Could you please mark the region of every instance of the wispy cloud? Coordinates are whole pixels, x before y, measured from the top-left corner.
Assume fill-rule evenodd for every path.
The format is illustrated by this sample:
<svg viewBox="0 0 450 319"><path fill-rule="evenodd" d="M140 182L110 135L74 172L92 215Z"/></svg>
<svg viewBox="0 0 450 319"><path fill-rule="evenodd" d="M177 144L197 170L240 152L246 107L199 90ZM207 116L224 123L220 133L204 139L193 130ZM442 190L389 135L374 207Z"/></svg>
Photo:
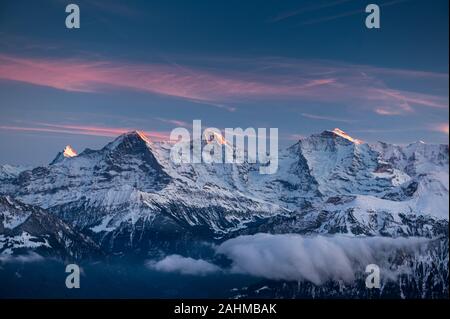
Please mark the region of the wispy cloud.
<svg viewBox="0 0 450 319"><path fill-rule="evenodd" d="M387 116L400 115L401 113L401 111L397 110L392 110L387 107L380 107L375 109L375 113L379 114L380 115Z"/></svg>
<svg viewBox="0 0 450 319"><path fill-rule="evenodd" d="M339 0L337 1L329 2L325 3L321 3L313 6L305 7L296 10L288 11L281 13L274 17L270 19L269 18L269 22L276 22L289 18L302 14L317 11L324 9L335 7L342 4L353 0Z"/></svg>
<svg viewBox="0 0 450 319"><path fill-rule="evenodd" d="M109 87L117 87L182 98L192 101L197 101L219 107L227 107L222 104L216 103L233 97L297 95L295 92L304 91L333 83L334 79L304 79L297 83L277 85L254 79L236 76L223 76L202 70L198 70L186 67L182 69L171 65L155 64L134 64L106 61L86 61L75 59L60 60L48 59L23 58L0 55L0 79L18 81L70 91L91 93L104 91Z"/></svg>
<svg viewBox="0 0 450 319"><path fill-rule="evenodd" d="M20 126L4 125L0 125L0 130L8 131L27 132L56 133L54 134L86 135L91 136L111 137L115 137L121 134L131 131L136 130L136 128L125 128L103 127L63 124L41 123L36 123L33 125L24 125ZM169 139L169 132L149 131L142 130L146 136L156 141L167 140Z"/></svg>
<svg viewBox="0 0 450 319"><path fill-rule="evenodd" d="M377 128L357 129L353 129L352 132L355 133L363 133L376 134L397 133L401 133L428 132L440 132L444 133L446 132L441 129L437 129L437 124L433 124L431 125L411 126L407 127L393 128ZM409 139L408 143L412 141L410 140Z"/></svg>
<svg viewBox="0 0 450 319"><path fill-rule="evenodd" d="M314 24L331 21L342 18L355 15L363 14L365 11L365 6L361 6L361 9L351 10L332 15L329 15L314 19L310 19L302 22L301 25L309 25ZM379 7L385 7L390 6L408 1L411 1L409 0L393 0L395 1L391 1L379 4L378 3Z"/></svg>
<svg viewBox="0 0 450 319"><path fill-rule="evenodd" d="M439 96L435 96L427 94L423 94L419 93L402 91L398 90L380 90L379 92L383 95L390 96L404 101L409 104L413 104L435 108L442 108L440 109L448 108L448 97Z"/></svg>
<svg viewBox="0 0 450 319"><path fill-rule="evenodd" d="M446 123L439 123L431 125L430 124L430 128L433 132L434 131L442 133L449 135L449 124L448 122Z"/></svg>
<svg viewBox="0 0 450 319"><path fill-rule="evenodd" d="M169 124L178 127L190 127L193 125L181 120L171 119L159 118L155 118L159 121L163 123Z"/></svg>
<svg viewBox="0 0 450 319"><path fill-rule="evenodd" d="M335 122L349 123L353 123L356 121L353 119L347 119L335 117L319 115L307 113L301 113L301 117L302 116L306 118L317 120L321 120Z"/></svg>
<svg viewBox="0 0 450 319"><path fill-rule="evenodd" d="M382 115L395 115L413 112L416 107L448 108L448 91L442 90L442 95L430 94L402 90L387 84L394 78L415 88L425 81L434 87L444 88L448 86L448 74L391 69L315 60L271 59L236 59L229 61L216 61L217 67L202 68L169 64L139 64L113 60L49 59L27 58L4 55L0 55L0 79L23 82L73 92L95 93L99 92L106 93L110 90L120 88L126 90L132 90L173 97L234 111L233 104L269 100L275 101L292 100L339 104L366 109Z"/></svg>

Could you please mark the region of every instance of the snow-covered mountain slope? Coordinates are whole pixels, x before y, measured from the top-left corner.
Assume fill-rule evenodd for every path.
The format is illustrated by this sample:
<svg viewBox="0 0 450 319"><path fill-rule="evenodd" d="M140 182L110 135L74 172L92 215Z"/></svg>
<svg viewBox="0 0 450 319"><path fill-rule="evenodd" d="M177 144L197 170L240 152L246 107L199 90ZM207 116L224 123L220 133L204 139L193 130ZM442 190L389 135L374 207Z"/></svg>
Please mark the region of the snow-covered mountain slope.
<svg viewBox="0 0 450 319"><path fill-rule="evenodd" d="M87 236L80 234L58 218L38 207L24 204L7 196L0 196L0 257L6 257L23 253L28 253L30 250L41 254L54 256L78 258L90 256L100 253L99 247Z"/></svg>
<svg viewBox="0 0 450 319"><path fill-rule="evenodd" d="M424 214L433 215L440 218L448 219L449 213L448 207L449 203L448 190L449 192L449 183L448 158L449 150L448 145L431 145L420 142L415 143L404 146L392 145L380 142L372 146L380 155L380 160L383 164L386 172L399 175L395 172L401 172L405 177L404 182L399 184L396 188L384 195L383 199L405 201L412 210L419 211Z"/></svg>
<svg viewBox="0 0 450 319"><path fill-rule="evenodd" d="M314 135L299 141L298 146L299 150L306 159L312 175L318 183L320 192L324 195L329 196L340 194L371 194L378 196L392 188L395 184L387 174L383 176L377 174L379 171L379 162L378 153L371 148L370 146L352 138L348 138L342 131L336 129L333 131L326 131L320 134Z"/></svg>
<svg viewBox="0 0 450 319"><path fill-rule="evenodd" d="M391 202L372 196L365 195L349 196L341 196L331 197L324 203L308 210L293 213L288 216L275 216L262 224L251 226L229 236L229 238L239 235L262 233L295 233L308 235L321 234L348 234L362 236L415 237L438 238L448 238L448 220L425 214L416 214L407 203L399 202Z"/></svg>
<svg viewBox="0 0 450 319"><path fill-rule="evenodd" d="M40 167L22 173L15 181L16 190L15 195L27 203L56 210L60 207L65 213L65 217L69 219L76 209L84 210L85 213L76 224L85 226L97 221L100 215L123 209L125 205L129 209L139 202L140 192L149 192L158 190L165 186L169 179L155 159L145 141L135 135L130 134L122 136L98 151L86 150L77 156L65 158L61 161L57 161L46 167Z"/></svg>
<svg viewBox="0 0 450 319"><path fill-rule="evenodd" d="M447 173L448 171L448 157L449 149L448 145L439 145L427 144L421 141L404 146L395 145L379 142L371 146L374 149L380 154L381 159L392 166L392 168L400 170L411 176L422 174L427 174L433 172L442 172L447 166Z"/></svg>
<svg viewBox="0 0 450 319"><path fill-rule="evenodd" d="M75 156L64 156L49 165L22 172L16 177L1 183L0 193L8 194L26 203L44 208L80 230L91 233L103 244L114 250L118 241L132 247L155 240L155 233L165 238L184 238L186 234L201 234L207 237L228 237L251 226L266 224L296 232L342 232L356 234L395 236L421 235L428 236L440 235L441 231L430 230L428 226L438 229L441 221L448 221L448 146L417 143L406 146L399 146L382 143L370 145L351 137L341 130L336 129L304 138L287 149L280 150L278 171L271 175L259 175L259 164L244 163L240 164L177 164L170 160L171 143L153 143L140 132L131 132L120 136L100 150L86 150ZM294 217L295 222L285 223Z"/></svg>
<svg viewBox="0 0 450 319"><path fill-rule="evenodd" d="M147 138L137 131L122 135L99 151L86 150L79 155L22 173L11 183L2 185L3 190L24 202L47 209L72 225L97 237L102 244L113 250L129 245L142 247L142 242L151 242L165 238L183 238L194 229L209 238L218 234L243 227L245 223L284 211L280 207L253 196L246 196L235 189L239 177L234 167L221 165L187 165L179 168L169 160L169 146L150 143ZM154 238L155 234L159 234L159 238Z"/></svg>
<svg viewBox="0 0 450 319"><path fill-rule="evenodd" d="M0 181L8 179L16 178L20 173L30 168L22 166L15 166L6 164L4 165L0 165Z"/></svg>

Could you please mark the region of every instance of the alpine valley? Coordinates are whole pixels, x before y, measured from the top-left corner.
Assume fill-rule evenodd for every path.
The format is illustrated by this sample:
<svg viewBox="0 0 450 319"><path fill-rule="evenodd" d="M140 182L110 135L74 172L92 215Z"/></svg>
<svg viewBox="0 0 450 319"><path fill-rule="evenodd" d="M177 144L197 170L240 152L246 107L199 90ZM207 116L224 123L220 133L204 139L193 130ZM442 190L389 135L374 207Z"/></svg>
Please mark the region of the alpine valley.
<svg viewBox="0 0 450 319"><path fill-rule="evenodd" d="M69 145L47 166L31 168L8 165L0 166L0 274L12 268L11 261L16 260L14 274L29 259L61 260L65 263L103 263L110 264L133 261L150 269L169 272L168 261L180 260L196 267L195 275L174 262L175 270L185 276L248 276L255 279L248 283L229 288L219 297L243 298L448 298L449 145L434 145L418 142L407 145L394 145L382 142L368 144L349 136L338 128L306 137L279 152L278 172L268 175L259 174L259 164L245 162L241 164L175 164L170 159L171 143L150 141L144 134L136 131L121 135L100 150L87 149L78 154ZM368 263L377 263L382 270L381 289L367 289L365 268ZM346 255L342 259L353 271L350 280L337 259L335 264L321 262L341 251ZM306 253L295 259L291 258L289 248L296 247ZM250 255L261 267L247 267ZM242 248L249 242L255 247L246 254ZM8 296L7 291L0 288L0 295ZM303 272L308 266L317 269ZM280 244L292 239L292 244Z"/></svg>

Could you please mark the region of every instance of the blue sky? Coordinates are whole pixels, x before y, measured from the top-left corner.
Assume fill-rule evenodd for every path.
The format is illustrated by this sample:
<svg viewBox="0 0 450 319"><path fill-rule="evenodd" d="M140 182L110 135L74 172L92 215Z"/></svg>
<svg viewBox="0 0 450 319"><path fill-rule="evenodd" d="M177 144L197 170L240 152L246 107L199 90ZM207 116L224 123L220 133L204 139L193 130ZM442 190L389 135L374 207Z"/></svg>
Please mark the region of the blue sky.
<svg viewBox="0 0 450 319"><path fill-rule="evenodd" d="M191 125L193 119L201 119L205 127L279 127L281 145L293 144L299 137L338 127L355 137L370 142L381 140L396 143L405 143L421 140L432 143L448 143L448 0L388 0L372 1L381 7L381 30L366 29L364 7L370 2L357 0L237 1L232 0L160 1L70 1L56 0L38 1L5 0L0 6L0 163L36 165L48 163L67 143L79 151L87 147L98 148L123 131L135 129L146 131L153 140L164 139L174 127ZM81 13L81 28L73 31L65 28L65 6L71 2L79 5Z"/></svg>

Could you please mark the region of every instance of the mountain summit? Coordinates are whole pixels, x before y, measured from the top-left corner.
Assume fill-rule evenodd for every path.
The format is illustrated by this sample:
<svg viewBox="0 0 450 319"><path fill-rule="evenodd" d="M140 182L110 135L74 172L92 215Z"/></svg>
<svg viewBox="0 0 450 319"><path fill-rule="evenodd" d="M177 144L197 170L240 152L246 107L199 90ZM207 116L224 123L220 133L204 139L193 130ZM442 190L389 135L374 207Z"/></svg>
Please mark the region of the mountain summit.
<svg viewBox="0 0 450 319"><path fill-rule="evenodd" d="M67 145L64 150L63 153L64 156L69 158L72 157L77 156L77 152L69 145Z"/></svg>
<svg viewBox="0 0 450 319"><path fill-rule="evenodd" d="M59 152L55 158L51 163L50 165L52 165L60 162L67 158L71 158L76 156L78 155L76 151L69 145L67 145L64 149L63 151Z"/></svg>
<svg viewBox="0 0 450 319"><path fill-rule="evenodd" d="M112 142L108 144L105 148L111 149L111 150L120 148L125 149L131 150L134 148L139 147L143 148L149 146L151 143L147 136L143 132L139 131L130 131L119 136Z"/></svg>
<svg viewBox="0 0 450 319"><path fill-rule="evenodd" d="M342 130L338 128L336 128L330 131L326 131L321 134L326 135L337 136L339 137L347 140L353 143L358 144L362 144L363 142L363 141L352 137Z"/></svg>

